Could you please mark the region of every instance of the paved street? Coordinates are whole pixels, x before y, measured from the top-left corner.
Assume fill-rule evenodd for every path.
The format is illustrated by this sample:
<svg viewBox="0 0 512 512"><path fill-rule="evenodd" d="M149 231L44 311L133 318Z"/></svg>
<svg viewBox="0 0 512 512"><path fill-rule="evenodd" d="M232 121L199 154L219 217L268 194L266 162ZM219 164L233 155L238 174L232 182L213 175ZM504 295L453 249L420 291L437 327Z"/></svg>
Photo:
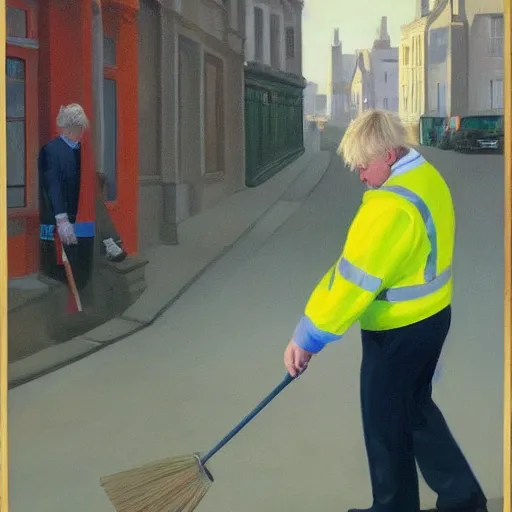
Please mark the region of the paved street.
<svg viewBox="0 0 512 512"><path fill-rule="evenodd" d="M295 189L251 233L189 289L154 325L75 364L10 391L10 461L11 511L15 512L107 512L113 509L98 483L100 476L165 456L209 449L283 377L282 353L312 287L337 255L363 190L357 177L347 172L335 157L333 165L305 203L276 231L277 220L293 205ZM354 327L342 343L330 346L313 362L308 373L287 390L208 465L217 480L198 510L208 512L335 512L370 503L370 490L359 415L358 376L361 353L358 331ZM490 498L501 496L502 450L502 358L503 258L502 254L503 158L498 156L468 156L426 149L424 154L440 167L451 185L458 215L458 241L455 265L456 284L453 325L436 390L437 399ZM432 493L422 487L425 506L433 503Z"/></svg>

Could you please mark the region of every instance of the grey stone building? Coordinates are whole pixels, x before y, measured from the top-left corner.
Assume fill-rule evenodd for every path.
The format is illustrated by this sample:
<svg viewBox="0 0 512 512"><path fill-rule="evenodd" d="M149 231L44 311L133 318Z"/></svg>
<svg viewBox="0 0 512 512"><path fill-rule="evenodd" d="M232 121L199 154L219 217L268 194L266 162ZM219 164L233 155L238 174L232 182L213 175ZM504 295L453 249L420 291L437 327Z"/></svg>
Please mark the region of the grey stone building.
<svg viewBox="0 0 512 512"><path fill-rule="evenodd" d="M244 186L244 139L243 120L244 114L243 91L244 84L243 45L245 34L245 15L244 0L140 0L139 29L139 253L158 243L177 243L177 225L190 216L210 207Z"/></svg>

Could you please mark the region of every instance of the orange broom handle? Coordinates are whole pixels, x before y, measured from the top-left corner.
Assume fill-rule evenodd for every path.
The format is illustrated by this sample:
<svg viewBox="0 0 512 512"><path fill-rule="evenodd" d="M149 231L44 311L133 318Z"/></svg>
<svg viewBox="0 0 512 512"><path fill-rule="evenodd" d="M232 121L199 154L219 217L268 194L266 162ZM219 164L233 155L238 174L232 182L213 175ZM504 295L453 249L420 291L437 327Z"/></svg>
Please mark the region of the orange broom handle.
<svg viewBox="0 0 512 512"><path fill-rule="evenodd" d="M62 248L62 257L65 269L67 280L70 287L73 295L75 299L77 307L80 312L82 311L82 306L78 290L77 289L76 284L72 270L71 266L68 259L63 245Z"/></svg>

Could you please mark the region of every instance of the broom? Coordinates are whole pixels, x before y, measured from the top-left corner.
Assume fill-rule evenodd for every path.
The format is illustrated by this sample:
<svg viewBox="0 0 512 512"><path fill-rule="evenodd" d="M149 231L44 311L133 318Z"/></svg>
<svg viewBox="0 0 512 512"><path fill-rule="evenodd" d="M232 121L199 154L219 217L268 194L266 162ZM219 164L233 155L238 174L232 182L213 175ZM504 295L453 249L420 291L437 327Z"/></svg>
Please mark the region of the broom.
<svg viewBox="0 0 512 512"><path fill-rule="evenodd" d="M228 434L204 456L197 454L169 458L150 463L137 468L125 471L101 478L100 483L118 512L193 512L206 494L214 480L212 475L206 466L207 462L219 451L284 389L295 379L288 373L281 383L248 415Z"/></svg>
<svg viewBox="0 0 512 512"><path fill-rule="evenodd" d="M77 288L72 269L63 245L62 246L62 258L65 270L67 280L72 294L75 300L78 311L82 313L82 305L79 293Z"/></svg>

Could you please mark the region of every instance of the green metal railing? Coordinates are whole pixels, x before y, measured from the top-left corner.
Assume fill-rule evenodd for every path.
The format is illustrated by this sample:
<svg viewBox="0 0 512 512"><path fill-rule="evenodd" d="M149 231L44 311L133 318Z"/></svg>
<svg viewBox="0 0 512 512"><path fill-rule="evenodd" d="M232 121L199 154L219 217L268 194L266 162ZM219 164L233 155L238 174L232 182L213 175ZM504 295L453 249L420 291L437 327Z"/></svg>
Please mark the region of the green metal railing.
<svg viewBox="0 0 512 512"><path fill-rule="evenodd" d="M245 71L245 121L246 143L246 184L250 187L259 185L274 175L296 158L304 151L303 136L303 87L302 80L278 73L253 68Z"/></svg>

